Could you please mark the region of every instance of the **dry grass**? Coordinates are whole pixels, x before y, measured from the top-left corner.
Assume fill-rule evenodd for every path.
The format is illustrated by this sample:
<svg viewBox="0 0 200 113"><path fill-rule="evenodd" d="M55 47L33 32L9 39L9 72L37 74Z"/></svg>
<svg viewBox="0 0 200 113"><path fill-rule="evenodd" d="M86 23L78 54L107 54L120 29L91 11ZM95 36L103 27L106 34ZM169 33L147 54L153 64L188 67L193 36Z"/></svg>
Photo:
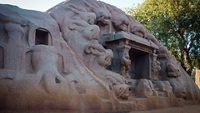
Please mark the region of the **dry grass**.
<svg viewBox="0 0 200 113"><path fill-rule="evenodd" d="M134 111L129 113L199 113L200 113L200 105L190 105L192 106L188 106L174 107L161 109L148 111ZM0 113L105 113L103 112L93 112L81 111L83 112L77 111L79 112L75 111L74 112L68 111L36 111L38 110L34 111L22 111L18 110L20 111L0 111ZM104 112L107 113L114 113L112 112ZM123 113L125 112L115 112L118 113ZM129 112L127 112L124 113L128 113Z"/></svg>
<svg viewBox="0 0 200 113"><path fill-rule="evenodd" d="M140 111L134 112L136 111L130 113L200 113L200 105L192 105L190 106L186 106L176 107L161 109L157 110L145 111Z"/></svg>

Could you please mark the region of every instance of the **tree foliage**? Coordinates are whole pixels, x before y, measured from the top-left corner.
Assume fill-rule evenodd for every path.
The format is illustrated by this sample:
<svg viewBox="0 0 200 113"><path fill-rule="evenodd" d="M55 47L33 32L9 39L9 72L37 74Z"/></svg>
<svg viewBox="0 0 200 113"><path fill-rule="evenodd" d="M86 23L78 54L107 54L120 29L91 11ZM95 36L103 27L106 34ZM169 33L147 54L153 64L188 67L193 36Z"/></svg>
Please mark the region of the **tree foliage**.
<svg viewBox="0 0 200 113"><path fill-rule="evenodd" d="M187 72L191 73L192 71L195 67L200 68L200 0L145 0L144 4L139 5L135 8L128 9L128 13L133 16L139 21L146 26L149 31L150 32L157 37L160 42L164 45L168 47L168 48L176 58L180 61L181 65L185 68Z"/></svg>

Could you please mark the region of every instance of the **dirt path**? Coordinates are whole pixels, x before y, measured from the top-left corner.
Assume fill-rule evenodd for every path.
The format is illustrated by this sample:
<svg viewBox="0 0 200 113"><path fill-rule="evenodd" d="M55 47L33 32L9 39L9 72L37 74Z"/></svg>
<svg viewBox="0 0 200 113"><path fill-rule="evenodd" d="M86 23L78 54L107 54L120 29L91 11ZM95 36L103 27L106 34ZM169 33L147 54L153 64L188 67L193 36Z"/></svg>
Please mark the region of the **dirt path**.
<svg viewBox="0 0 200 113"><path fill-rule="evenodd" d="M132 112L129 113L200 113L200 105L193 105L189 106L184 106L178 107L168 108L156 110L146 111L140 111L134 112L136 111Z"/></svg>
<svg viewBox="0 0 200 113"><path fill-rule="evenodd" d="M186 106L166 108L157 110L145 111L137 111L129 112L130 113L200 113L200 105L193 105L189 106ZM0 111L0 113L125 113L123 112L88 112L84 111L80 112L79 110L79 112L73 111L75 112L67 111L45 111L41 110L37 111L39 110L33 111L22 111L18 110L20 111ZM128 112L124 112L127 113L128 113Z"/></svg>

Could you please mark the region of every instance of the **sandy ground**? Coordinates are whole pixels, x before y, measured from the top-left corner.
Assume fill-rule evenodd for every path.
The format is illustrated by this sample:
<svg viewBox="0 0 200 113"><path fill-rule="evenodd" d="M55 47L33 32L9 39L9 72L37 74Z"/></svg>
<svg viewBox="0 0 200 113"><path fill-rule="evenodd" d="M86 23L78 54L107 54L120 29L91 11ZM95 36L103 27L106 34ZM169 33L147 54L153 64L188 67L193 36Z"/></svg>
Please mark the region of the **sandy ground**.
<svg viewBox="0 0 200 113"><path fill-rule="evenodd" d="M125 112L104 112L107 113L200 113L200 105L190 105L192 106L188 106L174 107L161 109L148 111L141 111ZM103 112L93 112L81 111L82 112L78 111L80 112L73 111L75 112L67 111L0 111L0 113L105 113Z"/></svg>
<svg viewBox="0 0 200 113"><path fill-rule="evenodd" d="M167 108L157 110L145 111L129 112L132 113L200 113L200 105L193 105L189 106L183 106L179 107Z"/></svg>

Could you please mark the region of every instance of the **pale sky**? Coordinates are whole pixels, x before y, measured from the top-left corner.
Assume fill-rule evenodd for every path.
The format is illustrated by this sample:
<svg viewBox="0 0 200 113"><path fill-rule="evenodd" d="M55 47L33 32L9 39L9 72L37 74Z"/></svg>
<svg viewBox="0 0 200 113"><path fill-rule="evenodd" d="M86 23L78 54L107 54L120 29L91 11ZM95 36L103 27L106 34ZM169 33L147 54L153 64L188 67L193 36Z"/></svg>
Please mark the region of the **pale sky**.
<svg viewBox="0 0 200 113"><path fill-rule="evenodd" d="M63 1L66 1L64 0L0 0L0 4L10 4L18 6L25 9L30 9L40 11L45 11L59 3ZM145 1L143 0L99 0L107 3L108 3L117 7L121 9L123 9L129 7L135 6L139 3L141 3Z"/></svg>

